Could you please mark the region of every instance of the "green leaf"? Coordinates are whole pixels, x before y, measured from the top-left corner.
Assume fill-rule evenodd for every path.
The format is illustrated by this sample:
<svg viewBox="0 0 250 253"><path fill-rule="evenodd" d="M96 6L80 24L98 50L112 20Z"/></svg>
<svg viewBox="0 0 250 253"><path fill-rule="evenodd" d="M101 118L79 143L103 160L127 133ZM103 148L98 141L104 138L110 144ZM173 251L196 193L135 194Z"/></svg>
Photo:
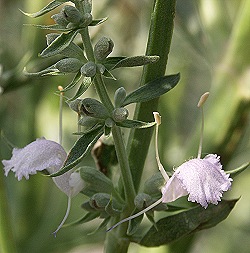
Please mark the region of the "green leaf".
<svg viewBox="0 0 250 253"><path fill-rule="evenodd" d="M132 103L145 102L151 100L160 96L172 89L172 88L176 86L180 79L180 75L178 72L178 74L160 77L140 87L131 93L127 95L122 105L123 106L125 106Z"/></svg>
<svg viewBox="0 0 250 253"><path fill-rule="evenodd" d="M78 225L89 222L89 221L93 220L98 217L99 217L100 213L98 212L89 212L91 213L87 213L86 215L79 219L75 221L64 225L64 227L66 227Z"/></svg>
<svg viewBox="0 0 250 253"><path fill-rule="evenodd" d="M60 72L55 66L55 64L53 64L53 65L43 70L36 72L28 72L25 67L23 71L23 72L26 76L35 77L39 77L47 75L55 75L64 74Z"/></svg>
<svg viewBox="0 0 250 253"><path fill-rule="evenodd" d="M88 25L91 26L96 26L101 24L105 22L108 18L109 17L104 17L106 18L96 19L92 20L92 22Z"/></svg>
<svg viewBox="0 0 250 253"><path fill-rule="evenodd" d="M71 101L72 101L76 99L82 95L90 86L92 83L92 81L90 77L84 77L82 82L79 87L76 93L73 97L68 100Z"/></svg>
<svg viewBox="0 0 250 253"><path fill-rule="evenodd" d="M230 177L234 178L235 177L245 170L250 164L250 162L248 162L235 169L230 171L226 171L227 174L230 174Z"/></svg>
<svg viewBox="0 0 250 253"><path fill-rule="evenodd" d="M157 62L159 60L159 56L136 56L132 57L128 57L121 60L115 64L112 68L113 69L119 68L122 67L131 67L142 66L148 64Z"/></svg>
<svg viewBox="0 0 250 253"><path fill-rule="evenodd" d="M127 234L130 236L134 234L136 232L140 225L143 219L144 215L144 214L141 215L129 221L128 229L127 230ZM136 214L136 213L140 211L137 209L136 208L132 215Z"/></svg>
<svg viewBox="0 0 250 253"><path fill-rule="evenodd" d="M62 169L55 173L50 175L52 177L58 176L64 174L79 163L80 163L82 159L86 156L92 147L95 143L100 137L103 133L103 126L99 126L94 129L82 135L76 142L70 151L64 164L62 168Z"/></svg>
<svg viewBox="0 0 250 253"><path fill-rule="evenodd" d="M116 122L116 125L121 127L130 128L146 128L154 126L157 123L153 122L146 122L135 120L127 120L129 119L125 120L121 122Z"/></svg>
<svg viewBox="0 0 250 253"><path fill-rule="evenodd" d="M132 238L132 241L139 243L141 245L148 247L154 247L170 243L182 237L182 236L189 235L200 230L205 229L212 227L216 225L225 219L229 214L235 205L238 200L223 200L217 205L211 205L206 209L200 206L195 207L186 211L161 219L155 223L158 229L157 231L153 225L141 239Z"/></svg>
<svg viewBox="0 0 250 253"><path fill-rule="evenodd" d="M82 191L85 195L90 197L97 193L101 193L99 192L111 194L113 195L114 189L112 181L100 171L94 168L86 166L80 168L80 175L81 177L86 183Z"/></svg>
<svg viewBox="0 0 250 253"><path fill-rule="evenodd" d="M31 24L24 24L27 26L32 26L42 29L52 30L56 31L60 31L67 32L72 30L71 28L67 28L64 26L57 24L47 25Z"/></svg>
<svg viewBox="0 0 250 253"><path fill-rule="evenodd" d="M59 92L65 92L73 88L78 84L82 77L81 73L79 72L78 72L70 83L61 91Z"/></svg>
<svg viewBox="0 0 250 253"><path fill-rule="evenodd" d="M27 16L34 18L41 16L53 10L64 3L68 1L66 0L55 0L51 2L39 11L35 13L29 13L23 12L21 9L20 11Z"/></svg>
<svg viewBox="0 0 250 253"><path fill-rule="evenodd" d="M111 70L117 63L124 59L126 59L126 57L108 57L103 61L102 62L102 63L105 67L107 70Z"/></svg>
<svg viewBox="0 0 250 253"><path fill-rule="evenodd" d="M59 36L50 44L41 52L40 56L43 57L48 57L53 56L57 54L60 54L63 50L67 48L73 40L77 34L79 30L75 30L67 33L63 33Z"/></svg>

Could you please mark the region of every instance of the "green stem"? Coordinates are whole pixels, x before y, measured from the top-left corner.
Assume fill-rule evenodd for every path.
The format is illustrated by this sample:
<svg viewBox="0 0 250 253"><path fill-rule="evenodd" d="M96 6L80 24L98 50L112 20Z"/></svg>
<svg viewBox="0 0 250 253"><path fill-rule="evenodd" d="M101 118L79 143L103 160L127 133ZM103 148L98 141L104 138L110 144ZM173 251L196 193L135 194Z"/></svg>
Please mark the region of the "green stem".
<svg viewBox="0 0 250 253"><path fill-rule="evenodd" d="M146 55L156 55L160 56L160 60L154 64L146 65L143 70L143 74L140 85L144 85L146 83L164 75L165 73L168 56L170 49L174 23L175 7L176 0L155 0L153 12L151 18L151 24L150 28L147 48ZM140 184L141 177L144 165L153 131L153 128L148 128L146 129L136 129L132 130L129 137L128 150L130 166L135 188L138 191ZM153 121L153 111L157 111L158 103L158 98L144 103L137 104L134 117L136 119L148 122Z"/></svg>

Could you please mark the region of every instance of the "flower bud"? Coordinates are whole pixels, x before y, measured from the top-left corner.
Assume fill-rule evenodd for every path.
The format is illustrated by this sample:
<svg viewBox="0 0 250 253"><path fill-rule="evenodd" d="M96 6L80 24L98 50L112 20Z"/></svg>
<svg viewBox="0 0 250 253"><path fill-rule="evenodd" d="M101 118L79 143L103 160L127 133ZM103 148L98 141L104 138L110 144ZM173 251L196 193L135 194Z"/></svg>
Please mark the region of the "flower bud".
<svg viewBox="0 0 250 253"><path fill-rule="evenodd" d="M81 105L79 105L79 113L84 116L89 116L94 118L105 119L109 117L109 114L106 108L102 103L95 99L87 98L86 98L81 101Z"/></svg>
<svg viewBox="0 0 250 253"><path fill-rule="evenodd" d="M84 76L89 77L93 77L95 76L97 71L97 67L95 63L90 61L91 62L88 62L81 67L81 72Z"/></svg>
<svg viewBox="0 0 250 253"><path fill-rule="evenodd" d="M81 22L82 18L82 16L80 12L73 6L69 5L65 5L62 9L61 14L62 12L63 17L69 22L73 23L78 24Z"/></svg>
<svg viewBox="0 0 250 253"><path fill-rule="evenodd" d="M66 27L69 22L66 20L64 15L60 12L60 13L55 14L50 17L56 22L54 23L57 23L59 25Z"/></svg>
<svg viewBox="0 0 250 253"><path fill-rule="evenodd" d="M114 99L115 104L115 108L116 106L117 108L121 106L124 101L124 100L126 96L126 91L124 87L122 87L118 88L115 92Z"/></svg>
<svg viewBox="0 0 250 253"><path fill-rule="evenodd" d="M92 22L93 18L91 14L89 13L85 13L83 16L83 21L82 19L81 27L86 27Z"/></svg>
<svg viewBox="0 0 250 253"><path fill-rule="evenodd" d="M109 38L105 37L102 37L96 44L94 48L94 53L97 60L97 61L101 61L103 60L112 52L114 45L113 41Z"/></svg>
<svg viewBox="0 0 250 253"><path fill-rule="evenodd" d="M126 120L129 114L128 110L126 108L122 107L123 108L118 108L114 109L113 114L112 112L114 121L118 122L122 122L122 121Z"/></svg>
<svg viewBox="0 0 250 253"><path fill-rule="evenodd" d="M66 58L59 61L55 64L55 67L61 72L69 73L72 72L78 72L81 67L84 64L81 61L75 58Z"/></svg>
<svg viewBox="0 0 250 253"><path fill-rule="evenodd" d="M105 208L108 204L110 202L111 196L110 194L104 193L97 193L95 194L91 197L89 202L91 207L96 209L99 210L105 210Z"/></svg>

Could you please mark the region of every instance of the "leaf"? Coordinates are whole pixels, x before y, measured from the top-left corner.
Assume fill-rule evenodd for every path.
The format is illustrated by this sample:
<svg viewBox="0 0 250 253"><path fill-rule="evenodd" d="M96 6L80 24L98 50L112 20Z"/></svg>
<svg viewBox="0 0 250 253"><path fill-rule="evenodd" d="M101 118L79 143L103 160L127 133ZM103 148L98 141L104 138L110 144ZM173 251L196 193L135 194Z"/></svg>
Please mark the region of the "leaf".
<svg viewBox="0 0 250 253"><path fill-rule="evenodd" d="M200 206L195 207L186 211L170 216L164 218L155 223L158 229L157 231L153 225L139 241L138 237L130 238L135 242L147 247L154 247L170 243L177 240L183 236L196 232L200 230L205 229L212 227L216 225L225 219L229 214L235 205L238 200L223 200L217 205L211 205L206 209Z"/></svg>
<svg viewBox="0 0 250 253"><path fill-rule="evenodd" d="M53 56L57 54L60 54L64 49L68 47L78 33L78 30L75 30L67 33L63 33L59 36L50 44L41 52L40 56L43 57L48 57Z"/></svg>
<svg viewBox="0 0 250 253"><path fill-rule="evenodd" d="M131 93L127 95L122 105L123 106L125 106L132 103L141 102L145 102L158 97L162 95L172 89L179 82L180 78L180 74L178 72L178 74L160 77L140 87Z"/></svg>
<svg viewBox="0 0 250 253"><path fill-rule="evenodd" d="M23 71L23 72L26 76L35 77L39 77L47 75L57 75L62 74L64 73L60 73L60 72L55 66L55 64L53 64L53 65L43 70L36 72L28 72L25 67Z"/></svg>
<svg viewBox="0 0 250 253"><path fill-rule="evenodd" d="M146 122L135 120L127 120L129 119L125 120L121 122L116 122L116 125L121 127L130 128L146 128L154 126L157 123L153 122Z"/></svg>
<svg viewBox="0 0 250 253"><path fill-rule="evenodd" d="M23 12L21 9L20 11L27 16L34 18L41 16L51 11L52 10L53 10L64 3L68 1L66 0L55 0L51 2L39 11L35 13L29 13Z"/></svg>
<svg viewBox="0 0 250 253"><path fill-rule="evenodd" d="M78 72L70 83L61 91L59 92L65 92L75 87L75 84L76 86L78 82L79 84L80 79L81 81L82 76L80 72Z"/></svg>
<svg viewBox="0 0 250 253"><path fill-rule="evenodd" d="M144 214L141 215L129 221L128 230L127 228L127 233L129 236L134 234L136 232L140 225L143 219L144 215ZM138 208L137 210L136 208L132 215L136 214L138 212Z"/></svg>
<svg viewBox="0 0 250 253"><path fill-rule="evenodd" d="M65 162L63 166L59 171L55 173L50 175L52 177L58 176L64 174L79 163L80 163L82 159L86 156L92 147L95 143L100 137L103 133L103 126L99 126L94 129L82 135L76 142L70 151Z"/></svg>
<svg viewBox="0 0 250 253"><path fill-rule="evenodd" d="M47 25L31 24L24 24L27 26L32 26L42 29L52 30L67 32L73 29L70 28L67 28L64 26L57 24Z"/></svg>
<svg viewBox="0 0 250 253"><path fill-rule="evenodd" d="M91 26L96 26L101 24L105 22L108 18L109 17L104 17L106 18L96 19L92 20L92 22L88 25Z"/></svg>
<svg viewBox="0 0 250 253"><path fill-rule="evenodd" d="M148 64L157 62L159 60L159 56L136 56L132 57L128 57L121 60L115 64L112 68L112 70L117 68L124 67L131 67L142 66Z"/></svg>
<svg viewBox="0 0 250 253"><path fill-rule="evenodd" d="M87 213L86 215L79 219L75 221L64 225L64 227L72 226L76 225L80 225L81 224L86 223L93 220L98 217L99 217L100 213L98 212L89 212L91 213Z"/></svg>
<svg viewBox="0 0 250 253"><path fill-rule="evenodd" d="M230 177L234 178L235 177L245 170L250 164L250 162L248 162L235 169L230 171L226 171L227 174L230 174Z"/></svg>
<svg viewBox="0 0 250 253"><path fill-rule="evenodd" d="M108 71L109 70L113 68L117 63L126 58L127 57L108 57L103 61L102 62L102 63L105 67Z"/></svg>
<svg viewBox="0 0 250 253"><path fill-rule="evenodd" d="M90 86L92 83L92 81L90 77L84 77L82 82L79 87L76 93L73 97L68 100L71 101L72 101L76 99L82 95Z"/></svg>

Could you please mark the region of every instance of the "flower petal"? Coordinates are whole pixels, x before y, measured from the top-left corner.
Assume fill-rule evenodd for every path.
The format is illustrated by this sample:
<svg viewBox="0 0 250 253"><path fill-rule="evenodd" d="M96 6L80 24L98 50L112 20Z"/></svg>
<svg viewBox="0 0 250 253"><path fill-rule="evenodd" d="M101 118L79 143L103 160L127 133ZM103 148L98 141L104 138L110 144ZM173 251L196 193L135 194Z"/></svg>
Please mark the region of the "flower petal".
<svg viewBox="0 0 250 253"><path fill-rule="evenodd" d="M20 180L24 177L29 180L29 175L36 174L37 171L41 171L47 169L52 168L55 170L59 170L63 164L66 159L67 155L65 151L61 145L53 141L47 140L44 138L40 138L21 149L13 149L12 156L10 160L3 160L2 162L4 166L5 173L6 177L11 169L14 172L16 177Z"/></svg>
<svg viewBox="0 0 250 253"><path fill-rule="evenodd" d="M171 178L166 184L163 188L162 192L163 196L163 202L169 202L174 200L182 196L186 195L185 192L189 194L188 200L194 202L200 203L206 209L209 203L217 204L221 199L223 192L229 190L231 186L232 179L222 170L222 166L218 156L213 154L209 154L203 159L192 159L186 162L179 166Z"/></svg>

